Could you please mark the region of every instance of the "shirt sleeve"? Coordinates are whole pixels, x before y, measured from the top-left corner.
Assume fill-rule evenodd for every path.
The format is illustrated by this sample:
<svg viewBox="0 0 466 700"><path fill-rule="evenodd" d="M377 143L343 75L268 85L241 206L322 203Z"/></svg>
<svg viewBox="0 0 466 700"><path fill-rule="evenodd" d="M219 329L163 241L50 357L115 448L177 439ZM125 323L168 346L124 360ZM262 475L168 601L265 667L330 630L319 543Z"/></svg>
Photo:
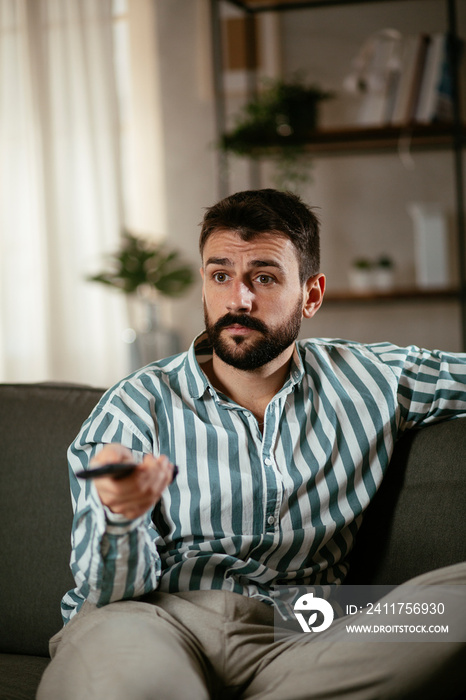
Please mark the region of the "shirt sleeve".
<svg viewBox="0 0 466 700"><path fill-rule="evenodd" d="M76 477L75 472L87 467L90 459L107 443L116 442L123 444L131 450L135 461L141 461L144 454L155 454L157 450L149 430L145 435L136 421L132 421L130 411L126 412L109 403L95 410L84 424L78 436L68 451L68 459L73 509L71 569L77 585L72 595L79 608L84 598L100 607L114 601L134 597L151 591L157 588L161 573L161 563L155 542L158 534L153 525L150 511L137 519L129 520L103 506L92 480L83 480Z"/></svg>
<svg viewBox="0 0 466 700"><path fill-rule="evenodd" d="M412 346L407 348L392 348L384 355L398 376L397 394L399 410L399 428L402 432L409 429L448 419L466 416L466 354L449 353L436 350L431 351Z"/></svg>

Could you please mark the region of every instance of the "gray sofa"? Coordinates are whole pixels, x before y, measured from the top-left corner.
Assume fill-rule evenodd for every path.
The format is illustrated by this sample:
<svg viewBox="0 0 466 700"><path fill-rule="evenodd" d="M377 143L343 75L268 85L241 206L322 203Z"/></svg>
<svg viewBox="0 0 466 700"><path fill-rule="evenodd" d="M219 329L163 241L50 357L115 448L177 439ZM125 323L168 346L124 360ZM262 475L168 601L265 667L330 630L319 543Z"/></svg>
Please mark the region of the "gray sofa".
<svg viewBox="0 0 466 700"><path fill-rule="evenodd" d="M43 671L48 664L48 640L61 626L59 605L62 594L74 585L69 569L71 512L65 451L101 395L102 389L60 384L0 385L0 443L1 447L0 490L1 573L0 578L0 700L32 699ZM351 583L371 584L398 584L422 572L466 559L466 420L453 420L410 433L399 442L387 476L365 520L352 556ZM458 690L459 695L466 690L466 686Z"/></svg>

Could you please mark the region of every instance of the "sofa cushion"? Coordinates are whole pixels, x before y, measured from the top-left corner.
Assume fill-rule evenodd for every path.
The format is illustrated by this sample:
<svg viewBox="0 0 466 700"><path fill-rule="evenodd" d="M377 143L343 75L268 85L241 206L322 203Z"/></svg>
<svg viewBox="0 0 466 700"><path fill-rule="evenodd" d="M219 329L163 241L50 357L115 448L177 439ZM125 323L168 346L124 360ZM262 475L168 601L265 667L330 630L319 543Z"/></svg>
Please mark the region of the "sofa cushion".
<svg viewBox="0 0 466 700"><path fill-rule="evenodd" d="M1 700L34 700L39 683L44 671L50 661L42 657L8 654L0 654L0 696Z"/></svg>
<svg viewBox="0 0 466 700"><path fill-rule="evenodd" d="M408 432L397 445L386 476L363 522L351 560L351 568L347 582L354 584L399 584L427 571L466 560L466 419L460 418Z"/></svg>
<svg viewBox="0 0 466 700"><path fill-rule="evenodd" d="M0 652L48 656L48 639L61 628L60 602L62 595L75 585L69 567L72 512L69 488L66 451L104 390L66 385L46 384L22 385L0 385L0 443L1 447L0 488L1 499L0 520L2 559L0 578Z"/></svg>

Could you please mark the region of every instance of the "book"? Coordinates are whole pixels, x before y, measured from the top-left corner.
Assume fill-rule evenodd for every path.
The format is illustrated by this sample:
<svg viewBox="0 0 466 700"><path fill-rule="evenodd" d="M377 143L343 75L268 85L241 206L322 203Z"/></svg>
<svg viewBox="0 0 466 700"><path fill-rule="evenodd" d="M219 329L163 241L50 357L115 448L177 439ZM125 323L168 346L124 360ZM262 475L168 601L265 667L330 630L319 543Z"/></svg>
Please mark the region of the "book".
<svg viewBox="0 0 466 700"><path fill-rule="evenodd" d="M358 124L368 126L381 126L390 120L394 98L399 77L399 68L400 62L398 53L400 42L399 33L392 30L384 30L370 40L367 61L364 72L365 92L360 108L358 118Z"/></svg>
<svg viewBox="0 0 466 700"><path fill-rule="evenodd" d="M438 91L442 78L445 82L445 69L449 73L448 66L447 35L443 33L432 34L429 44L424 64L424 69L414 119L420 123L429 123L433 121L436 115L437 105Z"/></svg>
<svg viewBox="0 0 466 700"><path fill-rule="evenodd" d="M451 38L447 37L445 43L445 47L438 85L437 85L433 111L431 117L433 121L450 122L454 120L454 92L453 77L452 62L455 58L452 51ZM462 44L458 42L458 48L460 49Z"/></svg>
<svg viewBox="0 0 466 700"><path fill-rule="evenodd" d="M428 40L428 36L424 34L405 36L401 53L401 68L400 77L394 102L393 110L390 121L394 124L408 124L414 116L424 63L425 54L427 50Z"/></svg>

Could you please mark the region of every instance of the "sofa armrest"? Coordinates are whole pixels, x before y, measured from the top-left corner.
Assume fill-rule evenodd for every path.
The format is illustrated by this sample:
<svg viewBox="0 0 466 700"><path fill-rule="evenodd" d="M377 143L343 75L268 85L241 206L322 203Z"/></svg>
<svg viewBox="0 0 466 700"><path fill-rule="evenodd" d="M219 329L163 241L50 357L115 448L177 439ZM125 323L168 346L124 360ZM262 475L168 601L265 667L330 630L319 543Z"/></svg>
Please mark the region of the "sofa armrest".
<svg viewBox="0 0 466 700"><path fill-rule="evenodd" d="M61 627L60 600L64 593L75 585L69 567L72 513L66 454L69 445L77 435L82 424L101 397L103 390L73 385L51 384L2 384L0 388L0 439L1 451L0 474L0 530L2 534L2 560L0 590L0 652L14 654L48 655L48 639Z"/></svg>
<svg viewBox="0 0 466 700"><path fill-rule="evenodd" d="M359 584L399 584L424 572L466 560L466 419L459 418L409 432L398 443L389 466L387 474L365 517L350 560L351 568L346 583Z"/></svg>

